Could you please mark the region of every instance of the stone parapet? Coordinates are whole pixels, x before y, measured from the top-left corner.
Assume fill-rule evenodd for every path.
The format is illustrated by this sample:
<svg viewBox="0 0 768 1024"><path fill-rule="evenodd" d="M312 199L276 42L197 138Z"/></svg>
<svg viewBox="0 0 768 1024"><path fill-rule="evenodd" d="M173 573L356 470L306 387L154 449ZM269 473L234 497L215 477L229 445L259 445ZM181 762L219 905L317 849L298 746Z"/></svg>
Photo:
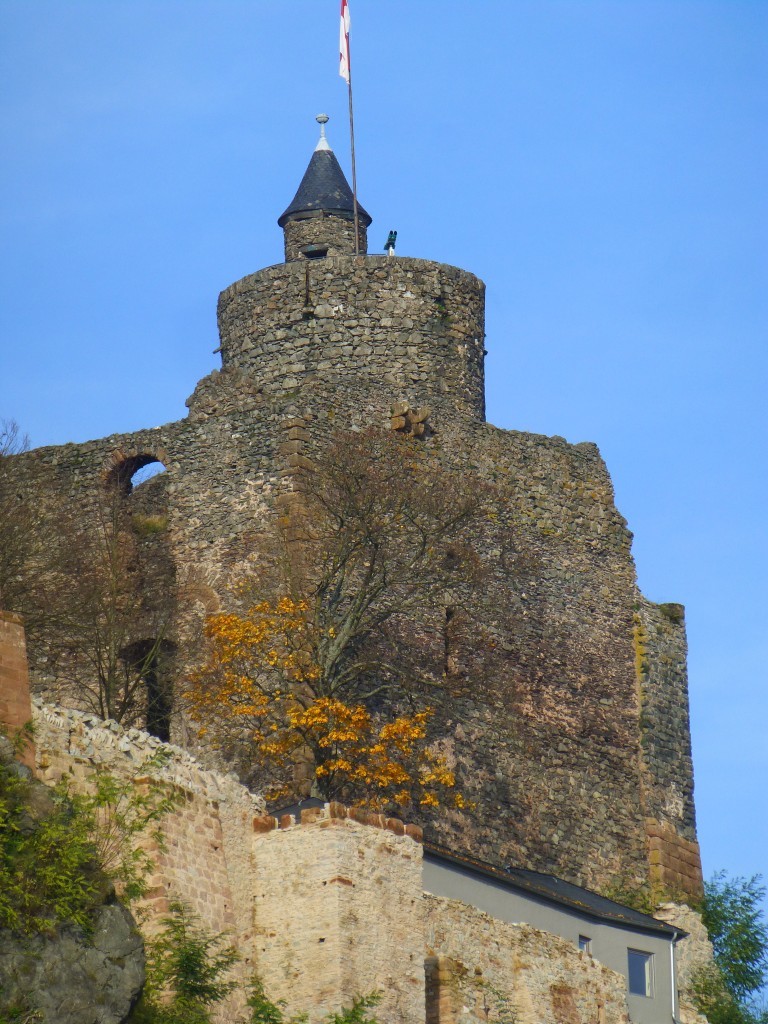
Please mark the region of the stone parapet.
<svg viewBox="0 0 768 1024"><path fill-rule="evenodd" d="M324 821L351 821L371 827L387 830L398 836L405 836L419 843L423 841L423 830L419 825L404 823L400 818L393 818L361 807L350 807L338 802L332 801L320 806L314 806L301 809L299 814L284 814L279 817L264 815L255 817L253 821L254 833L264 833L279 829L283 830Z"/></svg>

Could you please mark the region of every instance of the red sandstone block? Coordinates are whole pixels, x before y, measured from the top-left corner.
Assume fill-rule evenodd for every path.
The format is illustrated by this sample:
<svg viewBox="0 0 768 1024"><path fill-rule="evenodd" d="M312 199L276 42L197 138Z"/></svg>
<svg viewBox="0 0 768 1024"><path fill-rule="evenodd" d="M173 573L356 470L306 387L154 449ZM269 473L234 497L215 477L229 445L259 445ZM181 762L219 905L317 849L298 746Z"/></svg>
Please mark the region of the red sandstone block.
<svg viewBox="0 0 768 1024"><path fill-rule="evenodd" d="M309 824L322 819L325 817L325 807L313 807L309 808L301 809L300 822L302 825Z"/></svg>
<svg viewBox="0 0 768 1024"><path fill-rule="evenodd" d="M267 815L262 816L257 816L253 818L253 831L257 833L265 833L277 829L277 821L274 817Z"/></svg>
<svg viewBox="0 0 768 1024"><path fill-rule="evenodd" d="M348 808L343 804L334 801L329 804L329 814L331 818L345 819L348 815Z"/></svg>
<svg viewBox="0 0 768 1024"><path fill-rule="evenodd" d="M405 835L405 825L401 820L394 818L386 818L386 829L399 836Z"/></svg>
<svg viewBox="0 0 768 1024"><path fill-rule="evenodd" d="M405 826L405 834L415 841L419 843L423 842L423 830L420 826L413 824L409 824Z"/></svg>
<svg viewBox="0 0 768 1024"><path fill-rule="evenodd" d="M289 814L285 814L280 817L279 824L280 829L288 829L294 825L294 820L293 816Z"/></svg>

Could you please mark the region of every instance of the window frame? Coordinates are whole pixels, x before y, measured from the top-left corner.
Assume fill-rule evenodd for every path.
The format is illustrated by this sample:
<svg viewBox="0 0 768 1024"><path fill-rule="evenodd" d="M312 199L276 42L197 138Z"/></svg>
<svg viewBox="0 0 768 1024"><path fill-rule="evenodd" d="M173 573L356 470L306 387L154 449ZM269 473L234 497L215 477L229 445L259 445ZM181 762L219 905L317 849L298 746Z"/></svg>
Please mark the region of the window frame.
<svg viewBox="0 0 768 1024"><path fill-rule="evenodd" d="M627 978L629 994L647 998L653 998L655 990L655 970L654 963L655 955L650 951L627 947ZM641 963L638 959L634 961L639 967L642 963L644 979L644 991L639 991L633 987L633 981L637 980L637 973L632 968L633 957L642 959Z"/></svg>

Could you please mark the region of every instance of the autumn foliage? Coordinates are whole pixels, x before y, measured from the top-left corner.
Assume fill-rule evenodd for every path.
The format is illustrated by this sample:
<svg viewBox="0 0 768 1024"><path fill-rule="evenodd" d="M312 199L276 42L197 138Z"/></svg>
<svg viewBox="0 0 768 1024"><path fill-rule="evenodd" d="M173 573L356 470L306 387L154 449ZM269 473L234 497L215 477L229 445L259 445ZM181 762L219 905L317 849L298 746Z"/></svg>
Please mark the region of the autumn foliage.
<svg viewBox="0 0 768 1024"><path fill-rule="evenodd" d="M274 604L265 601L249 609L244 615L224 614L209 617L205 630L210 643L208 665L194 677L187 695L193 717L200 723L202 736L237 722L251 740L253 757L264 767L272 783L268 798L274 800L292 793L300 766L312 764L317 790L328 798L341 797L374 806L407 805L415 798L423 805L437 806L450 791L452 801L461 807L463 798L454 791L455 779L442 758L428 748L426 727L432 712L429 708L379 723L361 703L347 703L335 696L322 695L317 688L323 677L319 666L308 657L314 628L307 603L283 597Z"/></svg>
<svg viewBox="0 0 768 1024"><path fill-rule="evenodd" d="M482 567L474 549L477 536L492 519L495 494L475 476L447 471L422 443L386 431L341 435L294 480L270 535L266 529L252 554L253 573L233 589L234 610L210 617L206 623L207 657L190 682L186 695L190 713L208 739L230 750L248 748L252 779L270 783L272 798L307 793L380 805L460 803L453 772L429 742L433 710L423 695L433 687L478 687L479 680L462 673L461 638L469 635L473 648L493 649L467 611L470 596L482 590Z"/></svg>

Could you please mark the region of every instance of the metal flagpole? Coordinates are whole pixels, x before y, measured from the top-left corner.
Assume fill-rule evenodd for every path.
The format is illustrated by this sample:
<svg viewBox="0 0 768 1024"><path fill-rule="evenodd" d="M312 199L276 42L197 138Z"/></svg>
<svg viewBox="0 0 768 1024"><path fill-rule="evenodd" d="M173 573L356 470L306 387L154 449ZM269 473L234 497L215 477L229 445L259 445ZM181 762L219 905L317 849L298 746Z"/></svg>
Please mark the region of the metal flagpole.
<svg viewBox="0 0 768 1024"><path fill-rule="evenodd" d="M355 235L355 255L360 255L360 244L359 221L357 197L353 105L349 33L350 19L348 5L348 0L341 0L340 51L340 74L346 80L348 87L351 151L352 182L353 200L353 211Z"/></svg>
<svg viewBox="0 0 768 1024"><path fill-rule="evenodd" d="M357 199L356 173L355 152L354 125L352 92L351 73L351 68L348 85L350 126L351 154L352 184L353 198L353 211L355 235L355 255L359 255L360 247L358 206Z"/></svg>

